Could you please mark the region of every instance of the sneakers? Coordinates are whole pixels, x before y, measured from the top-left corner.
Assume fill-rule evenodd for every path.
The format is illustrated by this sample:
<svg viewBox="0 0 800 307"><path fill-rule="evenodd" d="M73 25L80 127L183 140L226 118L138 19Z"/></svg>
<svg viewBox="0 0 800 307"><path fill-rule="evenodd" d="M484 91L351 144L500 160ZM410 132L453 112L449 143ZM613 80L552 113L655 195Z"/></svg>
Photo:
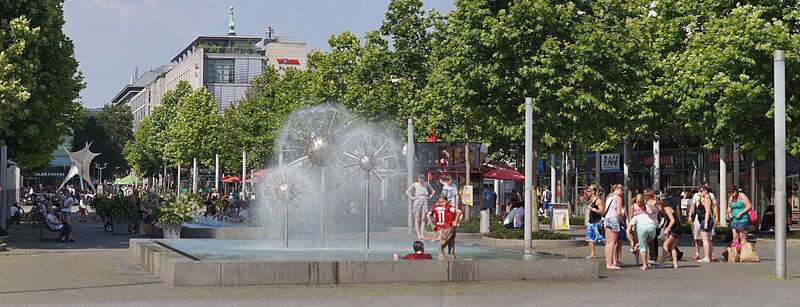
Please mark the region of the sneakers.
<svg viewBox="0 0 800 307"><path fill-rule="evenodd" d="M698 260L699 259L699 255L700 254L696 253L692 256L691 260L694 261Z"/></svg>
<svg viewBox="0 0 800 307"><path fill-rule="evenodd" d="M710 262L709 259L704 258L704 259L697 260L698 263L706 263Z"/></svg>
<svg viewBox="0 0 800 307"><path fill-rule="evenodd" d="M711 257L711 262L716 262L717 260L716 256L714 255L716 254L712 254Z"/></svg>
<svg viewBox="0 0 800 307"><path fill-rule="evenodd" d="M681 261L684 255L684 253L679 251L677 254L678 259L676 260Z"/></svg>

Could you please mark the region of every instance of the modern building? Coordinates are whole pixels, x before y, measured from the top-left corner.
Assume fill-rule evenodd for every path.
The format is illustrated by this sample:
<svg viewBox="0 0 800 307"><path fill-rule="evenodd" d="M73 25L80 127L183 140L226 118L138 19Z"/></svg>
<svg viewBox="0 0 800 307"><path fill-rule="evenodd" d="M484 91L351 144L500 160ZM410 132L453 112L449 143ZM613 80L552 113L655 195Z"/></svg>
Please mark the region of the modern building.
<svg viewBox="0 0 800 307"><path fill-rule="evenodd" d="M134 130L138 127L138 123L150 114L153 108L160 105L161 98L165 92L174 89L180 81L185 81L194 88L206 87L212 94L217 103L217 109L220 113L233 102L243 98L249 89L251 81L262 73L268 64L282 72L292 68L305 70L307 66L306 43L285 42L286 38L274 37L272 27L267 29L266 38L237 35L235 31L233 10L231 6L228 34L224 36L199 36L172 58L171 64L149 71L127 85L112 100L112 104L124 104L130 107L134 116Z"/></svg>
<svg viewBox="0 0 800 307"><path fill-rule="evenodd" d="M161 97L165 91L164 75L173 67L170 65L164 65L157 68L149 70L140 76L134 75L131 83L126 85L111 101L112 105L125 105L130 108L134 118L133 123L134 130L138 129L138 124L144 117L148 116L153 108L160 104Z"/></svg>

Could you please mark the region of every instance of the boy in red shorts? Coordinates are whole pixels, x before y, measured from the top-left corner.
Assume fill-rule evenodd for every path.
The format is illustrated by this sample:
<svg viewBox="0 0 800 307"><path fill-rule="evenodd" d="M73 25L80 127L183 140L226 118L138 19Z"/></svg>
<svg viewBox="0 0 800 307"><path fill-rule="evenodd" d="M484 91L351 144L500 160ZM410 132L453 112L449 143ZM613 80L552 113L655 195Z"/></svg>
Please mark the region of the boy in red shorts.
<svg viewBox="0 0 800 307"><path fill-rule="evenodd" d="M433 229L439 233L439 241L438 256L440 260L444 260L444 247L448 246L448 259L455 259L454 247L456 234L455 227L459 226L458 222L463 212L449 203L446 195L442 194L439 197L437 202L426 215L429 224L435 228ZM435 226L432 222L431 217L433 214L435 221Z"/></svg>

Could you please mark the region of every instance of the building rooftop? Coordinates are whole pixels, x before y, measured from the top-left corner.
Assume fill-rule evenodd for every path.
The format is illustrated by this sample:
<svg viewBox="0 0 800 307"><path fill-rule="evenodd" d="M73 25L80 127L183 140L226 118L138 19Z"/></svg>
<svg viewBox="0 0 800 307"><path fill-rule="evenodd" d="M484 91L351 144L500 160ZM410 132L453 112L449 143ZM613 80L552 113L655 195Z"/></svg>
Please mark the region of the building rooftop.
<svg viewBox="0 0 800 307"><path fill-rule="evenodd" d="M171 62L175 63L179 61L182 55L186 54L189 51L194 47L202 45L205 43L213 42L215 43L225 41L229 46L233 46L235 42L246 42L250 46L254 47L257 42L261 41L261 38L252 36L245 36L230 35L226 36L199 36L172 59ZM225 46L218 46L221 47L227 47Z"/></svg>
<svg viewBox="0 0 800 307"><path fill-rule="evenodd" d="M146 72L140 76L132 83L127 85L111 100L111 104L114 105L124 102L124 98L131 94L134 94L140 91L158 78L161 74L169 71L173 66L171 65L163 65L161 66L150 70Z"/></svg>

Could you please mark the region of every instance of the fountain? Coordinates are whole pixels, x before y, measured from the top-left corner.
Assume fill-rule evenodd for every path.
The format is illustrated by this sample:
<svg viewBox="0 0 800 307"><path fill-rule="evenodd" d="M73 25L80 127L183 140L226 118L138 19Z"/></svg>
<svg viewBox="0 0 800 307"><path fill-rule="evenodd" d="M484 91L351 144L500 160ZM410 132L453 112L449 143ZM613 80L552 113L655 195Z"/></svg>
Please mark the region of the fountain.
<svg viewBox="0 0 800 307"><path fill-rule="evenodd" d="M333 105L319 105L294 112L288 119L278 139L276 154L277 165L257 186L257 204L254 209L255 226L234 229L247 235L219 239L131 240L131 257L173 286L209 285L306 284L425 281L470 281L500 279L563 278L598 277L596 262L580 259L567 259L563 256L525 255L521 252L460 244L457 248L458 260L442 261L392 262L392 253L409 253L412 241L408 234L391 232L388 227L406 224L407 208L404 193L406 176L395 137L378 125L360 122L351 112ZM428 252L436 254L436 243L428 242ZM541 265L530 266L531 259L536 259Z"/></svg>

